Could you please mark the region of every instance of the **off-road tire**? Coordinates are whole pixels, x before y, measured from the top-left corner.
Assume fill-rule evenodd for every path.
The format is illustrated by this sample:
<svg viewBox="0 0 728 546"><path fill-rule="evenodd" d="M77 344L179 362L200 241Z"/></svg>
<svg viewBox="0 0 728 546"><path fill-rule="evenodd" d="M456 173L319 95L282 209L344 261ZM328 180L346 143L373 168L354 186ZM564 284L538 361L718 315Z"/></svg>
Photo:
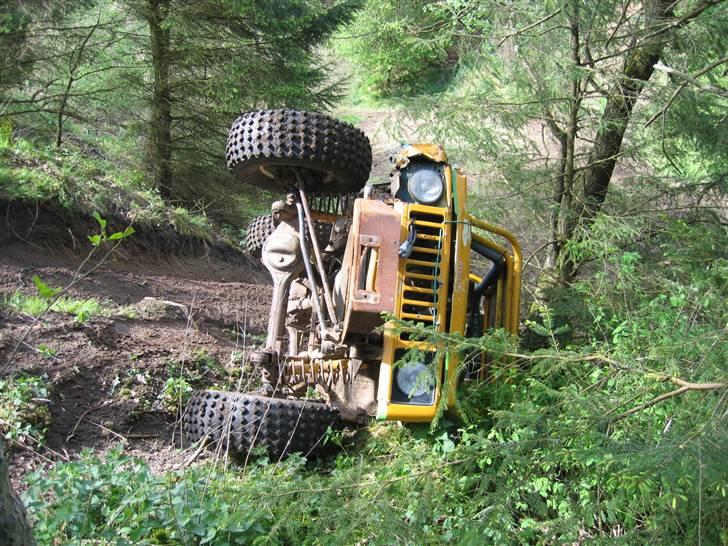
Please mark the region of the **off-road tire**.
<svg viewBox="0 0 728 546"><path fill-rule="evenodd" d="M272 215L255 217L247 226L244 241L244 251L254 258L260 258L262 249L265 242L272 234L276 227ZM321 249L325 248L328 243L333 225L329 222L314 221L314 227L319 245Z"/></svg>
<svg viewBox="0 0 728 546"><path fill-rule="evenodd" d="M233 124L229 134L226 151L227 167L245 183L271 190L291 191L297 181L291 167L300 168L306 183L307 191L318 194L336 194L358 192L366 183L371 169L372 157L370 141L362 131L348 123L320 114L303 111L281 109L243 113Z"/></svg>
<svg viewBox="0 0 728 546"><path fill-rule="evenodd" d="M265 446L271 460L277 460L286 454L301 453L305 456L320 455L326 450L324 435L329 427L336 428L341 422L338 410L321 402L280 399L241 393L211 390L195 391L185 410L182 421L182 430L188 442L196 442L206 437L214 447L222 444L222 448L239 457L245 457L253 446Z"/></svg>
<svg viewBox="0 0 728 546"><path fill-rule="evenodd" d="M254 218L247 226L244 242L245 252L255 258L260 258L262 248L265 242L275 229L274 219L271 214Z"/></svg>

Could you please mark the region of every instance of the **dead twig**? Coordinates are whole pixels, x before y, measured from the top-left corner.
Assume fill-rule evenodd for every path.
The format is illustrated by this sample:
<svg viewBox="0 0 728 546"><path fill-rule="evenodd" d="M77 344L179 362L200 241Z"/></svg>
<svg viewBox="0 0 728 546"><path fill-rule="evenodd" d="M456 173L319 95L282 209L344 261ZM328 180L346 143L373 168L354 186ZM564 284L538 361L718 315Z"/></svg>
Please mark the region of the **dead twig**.
<svg viewBox="0 0 728 546"><path fill-rule="evenodd" d="M65 441L67 442L74 436L77 429L81 422L84 418L91 410L91 408L90 408L85 411L82 414L78 419L69 435L67 436Z"/></svg>
<svg viewBox="0 0 728 546"><path fill-rule="evenodd" d="M559 7L559 9L531 24L510 34L504 35L497 45L498 49L508 39L522 34L533 28L534 28L550 20L560 14L562 10Z"/></svg>
<svg viewBox="0 0 728 546"><path fill-rule="evenodd" d="M668 68L658 62L654 67L657 70L661 70L669 74L673 74L681 76L683 81L672 94L663 108L654 115L644 124L644 128L650 126L656 119L665 114L681 92L687 87L690 82L702 89L703 84L695 80L711 70L727 62L728 62L728 55L705 67L692 76L688 76L682 73ZM712 86L708 86L708 90L712 92ZM724 94L718 93L724 96Z"/></svg>
<svg viewBox="0 0 728 546"><path fill-rule="evenodd" d="M728 382L718 382L692 383L676 377L662 376L658 377L663 381L668 381L680 386L679 388L663 394L613 417L609 422L612 423L644 410L657 404L663 401L680 395L686 392L693 391L707 391L720 390L728 388Z"/></svg>
<svg viewBox="0 0 728 546"><path fill-rule="evenodd" d="M128 444L129 442L127 438L119 433L112 430L108 428L101 424L91 420L87 420L88 422L109 433L115 436L121 440L124 444Z"/></svg>
<svg viewBox="0 0 728 546"><path fill-rule="evenodd" d="M188 466L197 459L204 450L207 444L208 439L205 435L199 442L197 449L193 452L191 456L184 461L182 466L184 467Z"/></svg>

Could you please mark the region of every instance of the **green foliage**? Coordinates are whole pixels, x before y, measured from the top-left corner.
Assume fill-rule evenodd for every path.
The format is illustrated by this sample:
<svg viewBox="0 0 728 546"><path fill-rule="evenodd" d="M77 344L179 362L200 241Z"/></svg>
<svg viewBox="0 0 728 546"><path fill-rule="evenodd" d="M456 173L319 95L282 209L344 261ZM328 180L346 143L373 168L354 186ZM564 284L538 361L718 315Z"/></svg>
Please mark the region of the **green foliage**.
<svg viewBox="0 0 728 546"><path fill-rule="evenodd" d="M431 428L378 422L358 432L353 442L340 432L326 439L342 447L338 456L317 466L295 456L277 465L262 459L237 469L209 465L159 476L119 451L62 464L30 478L27 499L40 543L244 544L552 544L557 543L728 544L726 389L720 386L674 393L680 383L721 385L727 381L728 270L725 219L725 96L705 90L728 87L721 64L685 84L679 76L653 75L629 122L617 173L601 215L563 247L563 255L582 265L578 283L545 290L528 325L540 348L526 351L500 331L475 340L401 323L415 338L432 342L441 356L460 351L466 365L484 350L496 357L485 382L464 383L457 399L461 420L443 413ZM254 212L248 202L268 199L259 192L254 199L219 173L225 129L239 109L281 106L328 108L337 95L317 48L350 15L354 6L294 0L264 3L173 3L162 25L171 35L174 136L173 168L182 202L167 208L149 178L154 151L147 146L153 131L147 108L153 69L142 1L99 2L102 24L81 59L79 75L92 68L105 69L73 82L61 149L46 146L56 129L59 91L68 80L68 64L43 63L0 74L3 97L25 100L34 94L49 111L0 118L0 196L6 199L52 200L74 210L100 211L94 245L108 237L102 216L127 205L136 224L174 225L179 232L211 240L211 226L224 215L232 238ZM626 9L621 2L429 2L372 0L331 42L355 68L359 95L415 99L399 100L425 137L439 141L471 170L470 209L523 235L524 255L549 247L554 186L559 171L557 129L567 129L572 106L577 105L578 137L575 146L576 187L580 189L613 77L636 35L643 35L643 3ZM211 353L198 352L168 364L166 378L157 378L134 366L113 385L113 394L177 412L194 387L237 388L245 370L225 368ZM717 5L670 32L662 62L693 76L725 55L725 22ZM0 43L7 44L6 28L23 35L25 52L47 45L65 62L78 53L83 31L24 34L35 19L13 5L10 18L0 18ZM3 305L31 314L39 314L56 293L38 278L40 296L8 295ZM2 388L12 412L39 393L6 381ZM86 317L105 311L88 302L60 299L52 309ZM97 13L63 10L53 18L81 27L96 20ZM571 58L569 25L578 10L581 62ZM8 416L18 434L36 434L26 421ZM22 47L0 48L0 60L17 56ZM527 281L541 258L538 251L528 260ZM569 94L575 81L583 87L578 105ZM38 346L41 358L55 358L52 347ZM693 4L677 2L678 17Z"/></svg>
<svg viewBox="0 0 728 546"><path fill-rule="evenodd" d="M57 350L44 344L39 344L37 347L38 352L46 358L54 358L57 354Z"/></svg>
<svg viewBox="0 0 728 546"><path fill-rule="evenodd" d="M185 407L191 396L193 389L189 382L183 377L168 377L164 384L159 396L159 400L164 408L171 413L175 414L180 411Z"/></svg>
<svg viewBox="0 0 728 546"><path fill-rule="evenodd" d="M47 405L49 393L46 376L22 376L8 379L0 379L0 431L6 440L24 441L24 437L29 437L38 442L42 442L51 421L51 415Z"/></svg>
<svg viewBox="0 0 728 546"><path fill-rule="evenodd" d="M364 92L379 98L403 95L418 95L431 91L435 85L446 82L449 74L449 56L454 50L454 40L445 33L435 31L447 25L447 16L432 9L434 2L423 2L415 0L368 0L353 22L345 27L335 38L334 45L343 56L351 61Z"/></svg>
<svg viewBox="0 0 728 546"><path fill-rule="evenodd" d="M76 321L82 323L87 321L94 316L111 316L117 313L116 306L105 304L95 298L76 298L63 296L53 303L50 308L51 312L73 315ZM49 297L43 296L27 295L17 291L11 294L3 296L2 307L33 316L39 316L45 311L49 303Z"/></svg>
<svg viewBox="0 0 728 546"><path fill-rule="evenodd" d="M47 300L50 300L60 293L60 289L50 287L46 284L42 280L38 275L33 275L32 280L37 289L40 296Z"/></svg>
<svg viewBox="0 0 728 546"><path fill-rule="evenodd" d="M672 388L671 377L693 382L724 381L728 375L725 337L728 266L721 255L728 242L721 225L667 220L649 241L621 240L632 232L627 226L583 249L601 268L572 288L566 301L583 312L568 315L552 305L553 320L542 323L547 340L559 339L548 348L523 353L500 331L478 339L443 334L404 323L397 326L433 343L441 352L458 351L469 356L485 349L497 357L484 382L463 384L458 402L468 421L455 426L446 416L433 429L378 422L359 432L353 442L345 437L331 438L342 446L338 455L318 468L295 457L276 465L261 459L240 470L211 465L156 477L142 464L116 454L56 466L47 476L31 476L27 499L42 545L59 536L70 542L86 539L159 543L301 543L441 544L445 543L552 544L584 541L656 544L725 543L728 520L728 472L723 461L728 442L725 390L686 392L638 409ZM197 353L183 364L171 364L165 390L172 401L184 397L193 380L203 380L221 365L208 353ZM567 315L569 332L552 335Z"/></svg>
<svg viewBox="0 0 728 546"><path fill-rule="evenodd" d="M0 192L14 198L40 199L47 197L68 204L79 199L96 201L85 210L114 210L130 201L147 215L146 206L156 207L159 196L152 180L161 163L171 161L160 156L159 145L170 149L175 204L208 208L227 221L242 224L256 214L247 211L248 197L262 192L240 191L224 168L225 137L236 112L284 106L326 110L341 96L341 85L331 77L319 47L338 26L350 20L359 0L330 2L295 0L273 2L202 1L198 2L158 2L157 20L148 2L140 0L80 0L57 2L12 2L0 12L1 73L0 80L0 121L3 146L7 146L10 126L18 137L37 140L59 157L80 146L99 168L90 177L78 176L82 189L50 172L47 178L33 167L0 171L0 181L14 182ZM168 135L160 133L159 105L168 107L174 120ZM162 48L152 44L150 28L153 19L163 38ZM153 82L164 73L166 82L158 81L157 89L167 89L166 97L155 96ZM68 156L64 162L73 175L86 165L74 165Z"/></svg>
<svg viewBox="0 0 728 546"><path fill-rule="evenodd" d="M178 207L171 211L170 218L171 222L179 233L186 235L192 236L207 240L211 240L212 226L204 212L197 214L193 214L184 207Z"/></svg>
<svg viewBox="0 0 728 546"><path fill-rule="evenodd" d="M135 232L134 227L128 226L122 231L112 233L108 234L106 230L107 222L104 218L102 218L98 212L93 212L92 217L96 220L100 227L100 233L88 236L88 238L94 247L99 247L102 243L116 241L120 241L134 234Z"/></svg>
<svg viewBox="0 0 728 546"><path fill-rule="evenodd" d="M162 225L171 225L181 234L193 236L210 241L219 239L218 229L203 212L191 212L182 207L171 207L164 203L157 192L149 189L149 181L142 172L127 166L120 166L111 161L89 155L81 148L68 144L61 150L54 150L41 144L24 139L15 139L9 147L0 148L0 159L8 164L0 166L0 198L7 200L51 202L71 211L93 215L100 228L100 232L89 237L91 244L96 247L105 241L118 241L134 234L134 228L130 226L119 232L108 234L99 220L117 214L120 209L128 209L127 215L136 225L148 228L156 228Z"/></svg>
<svg viewBox="0 0 728 546"><path fill-rule="evenodd" d="M203 349L195 349L183 359L171 360L167 363L166 370L167 377L157 397L157 401L166 411L175 414L183 410L194 389L214 388L224 390L236 390L243 371L238 365L241 354L231 353L229 368L225 366L213 355Z"/></svg>
<svg viewBox="0 0 728 546"><path fill-rule="evenodd" d="M271 512L259 509L257 501L231 473L214 480L209 480L209 469L199 468L162 477L154 476L143 463L122 455L120 450L113 450L103 460L89 454L79 461L57 466L47 477L36 474L29 479L30 487L26 496L28 507L37 520L34 526L35 538L42 544L50 544L57 540L76 543L85 539L141 544L249 544L263 535L264 527L268 527L275 518ZM288 468L280 471L282 476L296 468L292 463Z"/></svg>
<svg viewBox="0 0 728 546"><path fill-rule="evenodd" d="M337 113L336 116L339 120L344 121L353 125L357 126L362 122L364 118L360 115L353 113L346 114L348 113L340 114L342 113Z"/></svg>

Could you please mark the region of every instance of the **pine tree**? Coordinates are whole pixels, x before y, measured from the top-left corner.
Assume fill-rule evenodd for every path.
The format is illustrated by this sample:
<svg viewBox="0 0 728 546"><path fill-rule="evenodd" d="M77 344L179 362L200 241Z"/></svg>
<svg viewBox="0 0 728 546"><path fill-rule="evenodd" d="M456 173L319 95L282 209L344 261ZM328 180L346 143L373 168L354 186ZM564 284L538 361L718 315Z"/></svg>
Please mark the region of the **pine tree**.
<svg viewBox="0 0 728 546"><path fill-rule="evenodd" d="M150 68L151 82L148 97L150 112L150 155L154 170L155 184L166 199L195 197L196 189L193 185L211 169L221 170L221 159L227 130L231 121L241 110L287 106L296 107L326 108L336 96L336 87L327 87L327 72L318 60L315 49L340 25L348 20L357 6L356 2L347 2L326 8L321 4L295 0L267 3L232 0L224 1L205 0L193 3L170 0L128 0L125 4L148 28L149 42L140 44Z"/></svg>
<svg viewBox="0 0 728 546"><path fill-rule="evenodd" d="M529 207L547 219L541 248L546 252L544 284L568 285L574 280L585 257L580 251L611 190L615 166L627 158L654 159L670 149L673 164L676 156L696 146L711 147L710 158L726 158L717 145L725 142L725 72L728 26L718 1L650 0L637 4L616 0L599 1L567 0L556 2L510 2L506 7L496 2L453 1L441 7L451 16L452 24L441 29L413 28L412 32L448 32L458 39L463 62L456 87L432 100L408 104L414 117L432 119L427 127L439 139L464 145L463 156L482 158ZM720 178L721 168L715 163L712 176ZM679 100L671 101L671 94L681 92ZM674 71L667 78L663 66ZM661 125L648 123L659 117ZM427 111L437 108L437 117ZM681 127L671 124L681 118Z"/></svg>

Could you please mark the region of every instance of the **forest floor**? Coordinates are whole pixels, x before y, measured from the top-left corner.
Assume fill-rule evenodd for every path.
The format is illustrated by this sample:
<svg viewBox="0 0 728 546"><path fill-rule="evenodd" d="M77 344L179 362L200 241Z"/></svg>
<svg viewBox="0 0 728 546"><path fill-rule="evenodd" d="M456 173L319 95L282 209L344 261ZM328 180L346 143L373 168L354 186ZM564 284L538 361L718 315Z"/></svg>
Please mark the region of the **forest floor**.
<svg viewBox="0 0 728 546"><path fill-rule="evenodd" d="M71 287L64 298L73 303L93 302L93 311L82 321L71 312L51 311L38 320L22 306L39 295L32 277L37 276L49 287L64 287L71 283L86 255L82 241L94 230L93 224L66 216L57 210L35 209L15 203L4 203L5 221L0 223L0 329L0 366L4 375L45 377L49 395L46 404L50 414L43 447L28 440L13 448L12 481L20 488L23 475L59 460L74 459L86 448L102 452L122 442L125 451L146 461L154 471L163 472L188 463L190 455L181 443L177 416L164 402L166 381L184 377L197 387L229 387L257 380L245 362L247 350L264 339L268 320L271 289L263 268L237 252L169 232L136 233L93 273ZM373 155L372 179L382 182L389 178L389 157L399 146L387 125L390 111L355 109L349 116L372 139ZM14 355L16 344L24 337L24 343ZM210 455L197 453L198 461Z"/></svg>

